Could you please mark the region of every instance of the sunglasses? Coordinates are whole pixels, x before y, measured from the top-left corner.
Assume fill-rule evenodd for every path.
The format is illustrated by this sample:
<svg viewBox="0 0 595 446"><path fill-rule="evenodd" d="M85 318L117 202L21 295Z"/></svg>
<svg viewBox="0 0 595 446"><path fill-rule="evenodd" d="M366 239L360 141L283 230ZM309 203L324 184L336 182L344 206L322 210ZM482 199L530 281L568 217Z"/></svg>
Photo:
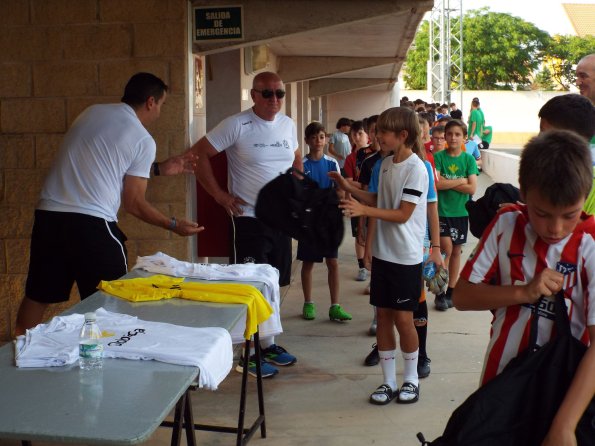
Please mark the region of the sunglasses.
<svg viewBox="0 0 595 446"><path fill-rule="evenodd" d="M277 99L281 99L285 97L286 93L286 91L281 89L273 90L268 89L260 90L253 89L253 92L254 91L261 94L263 98L267 99L271 98L276 95Z"/></svg>

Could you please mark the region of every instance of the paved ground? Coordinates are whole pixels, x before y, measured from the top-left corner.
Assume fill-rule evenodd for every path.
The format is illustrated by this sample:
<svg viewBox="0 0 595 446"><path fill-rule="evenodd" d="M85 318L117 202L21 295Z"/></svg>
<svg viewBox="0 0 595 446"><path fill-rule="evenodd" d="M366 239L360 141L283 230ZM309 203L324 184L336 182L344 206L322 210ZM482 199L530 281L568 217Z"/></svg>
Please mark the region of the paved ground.
<svg viewBox="0 0 595 446"><path fill-rule="evenodd" d="M340 249L341 292L342 304L354 317L353 321L345 323L330 322L326 315L329 303L325 266L321 264L314 268L314 293L319 315L315 321L306 321L301 318L303 299L299 277L299 261L294 264L294 282L285 290L282 308L284 332L277 341L298 357L298 363L288 368L272 379L265 380L265 401L268 437L263 439L256 435L250 444L283 446L296 445L420 445L415 436L421 430L429 440L440 435L450 414L477 386L489 330L490 314L486 312L462 312L452 309L446 312L438 312L433 307L433 295L429 296L429 323L428 352L432 362L432 374L420 384L421 395L419 403L411 405L372 406L368 401L369 394L383 381L380 366L364 367L363 361L375 339L366 335L372 312L363 290L366 284L354 281L357 265L353 251L353 239L347 235ZM217 392L198 391L193 396L195 421L202 423L232 424L237 415L240 375L233 371ZM213 445L235 445L234 435L197 432L198 444ZM169 429L160 428L145 445L152 446L169 444ZM477 196L481 196L491 179L481 174ZM249 420L255 412L255 385L251 385ZM477 241L471 237L464 250L465 259ZM0 441L0 445L17 446L19 442L4 442ZM398 356L397 370L400 378L402 367Z"/></svg>

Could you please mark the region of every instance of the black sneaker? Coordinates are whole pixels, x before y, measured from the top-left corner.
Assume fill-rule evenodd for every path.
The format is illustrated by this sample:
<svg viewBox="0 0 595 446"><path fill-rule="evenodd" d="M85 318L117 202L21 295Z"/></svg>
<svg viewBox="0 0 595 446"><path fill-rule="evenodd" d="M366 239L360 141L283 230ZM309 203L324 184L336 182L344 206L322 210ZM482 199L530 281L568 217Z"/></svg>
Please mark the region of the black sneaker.
<svg viewBox="0 0 595 446"><path fill-rule="evenodd" d="M425 378L429 376L431 371L430 365L431 361L430 358L426 357L421 357L421 355L418 359L418 363L417 368L418 378Z"/></svg>
<svg viewBox="0 0 595 446"><path fill-rule="evenodd" d="M439 311L445 311L449 308L448 304L446 300L446 293L442 293L435 296L435 308Z"/></svg>
<svg viewBox="0 0 595 446"><path fill-rule="evenodd" d="M364 361L365 366L374 366L378 364L379 362L379 355L378 348L376 343L374 343L372 347L373 347L371 352L367 355Z"/></svg>
<svg viewBox="0 0 595 446"><path fill-rule="evenodd" d="M445 301L449 309L454 307L452 299L452 296L448 294L446 294L445 297Z"/></svg>

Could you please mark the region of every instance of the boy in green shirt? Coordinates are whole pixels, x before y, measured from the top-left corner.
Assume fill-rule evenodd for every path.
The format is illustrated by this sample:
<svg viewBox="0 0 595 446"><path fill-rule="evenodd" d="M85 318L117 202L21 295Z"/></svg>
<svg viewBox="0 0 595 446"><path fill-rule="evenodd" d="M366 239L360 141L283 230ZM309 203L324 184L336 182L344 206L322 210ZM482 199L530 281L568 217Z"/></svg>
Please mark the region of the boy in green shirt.
<svg viewBox="0 0 595 446"><path fill-rule="evenodd" d="M470 154L461 150L467 131L466 125L462 121L455 119L448 122L445 127L445 137L448 147L434 155L435 166L439 179L436 184L438 191L438 209L440 224L440 238L441 252L446 255L444 262L449 271L449 285L446 292L435 296L435 306L440 312L452 307L452 291L458 279L462 246L466 243L468 228L468 214L465 205L476 190L478 170L475 158Z"/></svg>

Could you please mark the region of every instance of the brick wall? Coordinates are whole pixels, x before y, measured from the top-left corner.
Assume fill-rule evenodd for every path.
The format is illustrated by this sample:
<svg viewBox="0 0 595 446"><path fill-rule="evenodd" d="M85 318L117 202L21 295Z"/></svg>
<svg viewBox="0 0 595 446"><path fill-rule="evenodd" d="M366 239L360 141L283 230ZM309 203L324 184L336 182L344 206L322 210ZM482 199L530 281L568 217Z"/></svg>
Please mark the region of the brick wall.
<svg viewBox="0 0 595 446"><path fill-rule="evenodd" d="M60 145L64 132L83 109L94 103L118 102L127 79L137 71L149 71L162 78L171 87L159 121L149 129L157 142L157 160L186 149L188 126L187 111L187 0L1 0L0 5L0 341L10 340L19 303L23 296L28 264L30 235L35 204L46 174ZM145 255L161 250L184 260L188 256L186 239L146 224L121 212L120 225L128 237L129 263L133 263L137 255ZM147 199L167 215L184 216L186 207L186 183L183 177L151 179ZM75 289L68 303L52 307L46 316L51 316L79 300Z"/></svg>

